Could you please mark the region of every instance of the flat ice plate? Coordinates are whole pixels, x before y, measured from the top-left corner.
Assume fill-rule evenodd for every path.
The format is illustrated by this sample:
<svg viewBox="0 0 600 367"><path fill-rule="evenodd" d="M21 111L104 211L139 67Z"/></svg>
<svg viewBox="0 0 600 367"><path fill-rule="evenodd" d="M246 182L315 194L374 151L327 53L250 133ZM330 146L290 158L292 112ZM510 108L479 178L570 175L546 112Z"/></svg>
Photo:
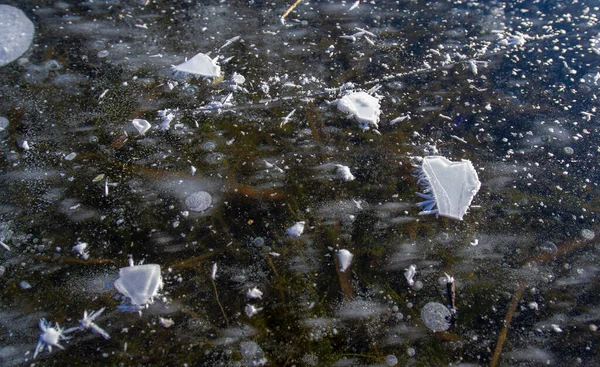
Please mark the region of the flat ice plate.
<svg viewBox="0 0 600 367"><path fill-rule="evenodd" d="M459 162L452 162L441 156L428 156L423 159L422 168L429 182L431 190L435 199L439 215L461 220L469 207L473 198L480 188L481 184L477 174L471 162L467 160L463 160Z"/></svg>
<svg viewBox="0 0 600 367"><path fill-rule="evenodd" d="M163 286L160 266L156 264L146 264L126 267L119 269L119 277L114 284L115 288L120 292L131 299L132 304L141 306L147 303L152 302L152 298L156 296L158 292Z"/></svg>
<svg viewBox="0 0 600 367"><path fill-rule="evenodd" d="M191 74L199 76L216 77L220 77L221 73L220 66L216 64L214 60L207 55L202 53L198 53L193 57L189 60L181 64L176 65L173 67L176 72Z"/></svg>

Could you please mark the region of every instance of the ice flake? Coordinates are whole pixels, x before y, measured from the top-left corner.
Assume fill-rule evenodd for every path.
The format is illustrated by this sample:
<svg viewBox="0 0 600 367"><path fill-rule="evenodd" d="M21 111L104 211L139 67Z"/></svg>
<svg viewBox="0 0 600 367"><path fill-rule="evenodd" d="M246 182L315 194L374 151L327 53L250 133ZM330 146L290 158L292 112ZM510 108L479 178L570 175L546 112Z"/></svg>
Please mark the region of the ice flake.
<svg viewBox="0 0 600 367"><path fill-rule="evenodd" d="M78 244L74 246L73 245L72 251L74 251L78 253L84 260L88 260L89 256L88 252L87 251L88 244L84 242L78 242Z"/></svg>
<svg viewBox="0 0 600 367"><path fill-rule="evenodd" d="M53 325L43 318L39 320L39 326L42 333L41 333L37 344L35 349L33 358L36 358L39 353L46 347L49 352L52 352L52 347L57 347L61 349L65 348L59 344L60 341L70 339L64 335L69 331L64 331L57 323L54 327L50 326Z"/></svg>
<svg viewBox="0 0 600 367"><path fill-rule="evenodd" d="M291 117L292 117L296 110L297 109L293 109L288 115L283 118L281 123L280 126L281 127L282 127L291 121Z"/></svg>
<svg viewBox="0 0 600 367"><path fill-rule="evenodd" d="M262 299L263 293L262 291L261 291L256 287L253 288L248 290L246 294L246 297L252 299Z"/></svg>
<svg viewBox="0 0 600 367"><path fill-rule="evenodd" d="M344 272L348 269L352 262L354 255L349 251L345 249L343 249L338 252L338 257L340 269L340 272Z"/></svg>
<svg viewBox="0 0 600 367"><path fill-rule="evenodd" d="M83 317L80 321L80 326L75 329L84 330L89 329L105 338L105 339L109 339L110 337L108 333L93 322L106 308L102 308L96 311L95 311L88 315L87 311L84 311Z"/></svg>
<svg viewBox="0 0 600 367"><path fill-rule="evenodd" d="M337 173L340 178L345 181L352 181L356 178L355 177L351 172L348 166L345 166L340 164L336 164L337 169Z"/></svg>
<svg viewBox="0 0 600 367"><path fill-rule="evenodd" d="M212 280L216 280L216 276L218 268L217 263L215 262L212 267L211 274L210 276Z"/></svg>
<svg viewBox="0 0 600 367"><path fill-rule="evenodd" d="M142 119L132 119L132 124L137 131L138 131L139 135L144 135L151 127L150 123L146 120Z"/></svg>
<svg viewBox="0 0 600 367"><path fill-rule="evenodd" d="M245 306L245 312L247 316L251 318L252 317L262 310L264 308L257 308L253 305L248 304L248 305Z"/></svg>
<svg viewBox="0 0 600 367"><path fill-rule="evenodd" d="M481 185L476 172L471 162L467 160L463 160L460 162L452 162L441 156L430 156L423 158L422 164L419 167L418 178L418 182L424 186L424 193L416 193L426 200L417 204L424 210L419 214L436 214L460 220L462 219L470 205L473 198L478 191ZM435 205L438 209L433 209Z"/></svg>
<svg viewBox="0 0 600 367"><path fill-rule="evenodd" d="M413 286L415 282L414 281L414 277L416 274L416 266L414 265L410 265L408 269L404 272L404 275L408 282L409 286Z"/></svg>
<svg viewBox="0 0 600 367"><path fill-rule="evenodd" d="M121 293L130 299L132 307L120 307L126 310L132 309L137 311L149 304L153 303L154 298L158 296L158 292L162 289L163 285L160 266L156 264L148 264L144 265L134 265L119 269L119 277L114 284L115 288Z"/></svg>
<svg viewBox="0 0 600 367"><path fill-rule="evenodd" d="M367 130L371 124L377 129L378 125L380 112L380 102L378 98L372 96L365 92L364 91L347 94L337 101L337 106L339 110L348 114L348 116L353 117L358 121L361 129Z"/></svg>
<svg viewBox="0 0 600 367"><path fill-rule="evenodd" d="M215 60L211 59L208 55L202 53L198 53L189 60L181 64L172 66L176 74L192 74L190 75L218 78L221 76L221 71L220 66L216 64Z"/></svg>
<svg viewBox="0 0 600 367"><path fill-rule="evenodd" d="M304 230L305 225L305 221L301 221L294 224L294 225L287 229L286 233L290 236L293 237L300 237L302 234Z"/></svg>

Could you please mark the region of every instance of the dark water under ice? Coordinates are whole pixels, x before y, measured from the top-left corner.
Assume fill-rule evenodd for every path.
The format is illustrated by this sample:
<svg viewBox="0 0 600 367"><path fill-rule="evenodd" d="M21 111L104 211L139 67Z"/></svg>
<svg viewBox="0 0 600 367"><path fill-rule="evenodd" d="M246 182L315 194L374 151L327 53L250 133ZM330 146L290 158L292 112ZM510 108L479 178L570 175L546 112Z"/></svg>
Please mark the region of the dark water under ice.
<svg viewBox="0 0 600 367"><path fill-rule="evenodd" d="M83 1L1 1L22 9L35 25L34 43L20 59L0 68L0 113L9 123L0 133L0 240L11 249L0 249L0 365L307 366L387 366L477 366L600 365L598 322L600 317L599 170L600 9L596 1L378 1L354 3L338 1L303 1L281 22L281 17L293 1ZM419 214L414 158L431 154L472 161L482 185L463 221ZM130 259L160 265L165 286L157 300L140 314L117 309L124 301L112 285ZM364 130L329 103L351 90L368 91L379 86L381 109L379 128ZM61 346L31 359L40 334L40 317L66 328L77 326L85 310L92 311L107 308L94 322L110 334L108 341L88 330L71 333ZM421 320L421 308L431 301L450 307L445 273L454 278L456 314L448 330L435 333ZM171 68L200 52L219 58L223 80L175 76ZM208 192L211 200L208 210L191 210L187 199L196 192ZM339 272L337 250L346 249L354 255L350 268ZM153 127L139 136L130 121L145 118ZM356 180L344 181L336 173L336 164L348 166ZM287 228L304 220L304 232L297 238L286 235ZM71 248L79 243L87 243L88 260ZM415 264L414 284L410 287L403 272ZM263 298L251 299L245 294L256 286ZM246 78L244 84L233 83L234 72ZM359 28L370 32L349 39Z"/></svg>

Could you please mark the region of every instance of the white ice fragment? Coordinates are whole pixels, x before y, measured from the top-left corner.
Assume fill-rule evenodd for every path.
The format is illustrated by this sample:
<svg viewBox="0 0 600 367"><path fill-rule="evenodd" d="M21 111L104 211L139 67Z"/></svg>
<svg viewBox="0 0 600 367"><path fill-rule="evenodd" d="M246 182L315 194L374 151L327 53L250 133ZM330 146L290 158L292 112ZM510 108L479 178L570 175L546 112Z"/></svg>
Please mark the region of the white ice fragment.
<svg viewBox="0 0 600 367"><path fill-rule="evenodd" d="M404 275L408 282L409 286L413 286L415 282L414 281L414 277L416 274L416 266L414 265L410 265L406 270L404 273Z"/></svg>
<svg viewBox="0 0 600 367"><path fill-rule="evenodd" d="M194 176L197 170L195 166L191 165L190 168L190 173L193 177Z"/></svg>
<svg viewBox="0 0 600 367"><path fill-rule="evenodd" d="M291 117L292 117L296 110L297 109L293 109L288 115L283 118L281 123L280 126L281 127L282 127L291 121Z"/></svg>
<svg viewBox="0 0 600 367"><path fill-rule="evenodd" d="M474 239L471 243L470 241L470 245L473 246L477 246L479 244L479 240L478 239Z"/></svg>
<svg viewBox="0 0 600 367"><path fill-rule="evenodd" d="M359 123L361 129L365 130L369 128L369 125L373 125L376 129L378 126L380 112L380 103L379 99L361 91L362 92L356 92L343 96L337 103L338 110L346 113L350 116L355 118Z"/></svg>
<svg viewBox="0 0 600 367"><path fill-rule="evenodd" d="M410 115L408 114L406 115L400 116L395 118L388 123L391 125L393 125L399 122L401 122L407 119L410 119Z"/></svg>
<svg viewBox="0 0 600 367"><path fill-rule="evenodd" d="M193 57L189 60L181 64L172 66L176 74L191 74L197 76L201 76L219 78L221 75L221 70L219 65L212 59L207 55L202 53L198 53Z"/></svg>
<svg viewBox="0 0 600 367"><path fill-rule="evenodd" d="M286 234L292 237L300 237L302 234L304 230L305 225L305 221L301 221L296 223L292 226L287 229Z"/></svg>
<svg viewBox="0 0 600 367"><path fill-rule="evenodd" d="M160 266L156 264L147 264L145 265L137 265L121 268L119 271L119 278L115 281L114 285L117 290L124 295L129 298L134 309L138 310L148 304L153 303L154 299L162 288L163 284Z"/></svg>
<svg viewBox="0 0 600 367"><path fill-rule="evenodd" d="M34 24L31 21L20 9L9 5L0 5L0 33L3 35L0 38L0 67L6 65L19 58L28 50L32 42L35 30Z"/></svg>
<svg viewBox="0 0 600 367"><path fill-rule="evenodd" d="M211 271L211 279L216 280L216 276L218 268L217 264L218 263L214 262Z"/></svg>
<svg viewBox="0 0 600 367"><path fill-rule="evenodd" d="M360 3L360 0L356 0L351 6L348 10L348 12L349 12L359 7Z"/></svg>
<svg viewBox="0 0 600 367"><path fill-rule="evenodd" d="M227 40L226 41L219 49L219 51L224 48L239 40L242 37L239 35L234 37L233 37Z"/></svg>
<svg viewBox="0 0 600 367"><path fill-rule="evenodd" d="M253 288L248 290L246 294L246 297L252 299L262 299L263 293L262 291L261 291L256 287Z"/></svg>
<svg viewBox="0 0 600 367"><path fill-rule="evenodd" d="M76 158L77 154L74 152L71 153L64 157L65 160L70 161L71 161Z"/></svg>
<svg viewBox="0 0 600 367"><path fill-rule="evenodd" d="M0 242L0 246L4 248L8 251L10 251L11 250L9 246L8 245L1 241Z"/></svg>
<svg viewBox="0 0 600 367"><path fill-rule="evenodd" d="M352 262L354 255L346 249L343 249L338 252L338 259L340 268L340 272L344 272L348 269Z"/></svg>
<svg viewBox="0 0 600 367"><path fill-rule="evenodd" d="M554 332L559 333L563 332L563 331L560 327L559 325L555 324L551 324L551 327Z"/></svg>
<svg viewBox="0 0 600 367"><path fill-rule="evenodd" d="M212 201L212 197L208 192L202 191L198 191L190 195L185 199L185 203L191 211L202 212L208 209L211 205Z"/></svg>
<svg viewBox="0 0 600 367"><path fill-rule="evenodd" d="M161 325L165 328L169 328L175 324L175 323L172 319L162 318L164 317L159 317L159 321Z"/></svg>
<svg viewBox="0 0 600 367"><path fill-rule="evenodd" d="M9 120L6 117L0 116L0 132L3 131L8 128L9 124Z"/></svg>
<svg viewBox="0 0 600 367"><path fill-rule="evenodd" d="M22 140L21 147L24 151L28 151L30 148L29 144L28 144L27 140L24 140L23 142Z"/></svg>
<svg viewBox="0 0 600 367"><path fill-rule="evenodd" d="M79 253L79 254L84 260L88 260L89 256L87 249L88 244L84 242L78 242L78 244L74 246L73 245L72 251Z"/></svg>
<svg viewBox="0 0 600 367"><path fill-rule="evenodd" d="M416 193L426 200L417 204L424 210L419 214L436 214L460 220L462 219L470 205L473 198L478 191L481 185L476 172L471 162L467 160L463 160L460 162L452 162L441 156L429 156L424 157L418 173L418 182L424 186L424 193ZM437 205L437 210L432 208Z"/></svg>
<svg viewBox="0 0 600 367"><path fill-rule="evenodd" d="M163 110L159 110L157 114L161 119L162 121L160 126L161 130L168 130L170 129L170 125L172 121L176 116L175 112L171 109L167 109Z"/></svg>
<svg viewBox="0 0 600 367"><path fill-rule="evenodd" d="M253 305L248 304L248 305L245 306L245 312L247 315L247 316L251 318L264 308L257 308Z"/></svg>
<svg viewBox="0 0 600 367"><path fill-rule="evenodd" d="M42 332L41 333L37 344L35 349L33 358L35 359L39 353L46 347L49 352L52 352L52 347L56 347L64 350L64 347L58 343L62 340L70 339L64 335L68 332L66 332L57 324L53 327L51 326L52 324L48 322L43 318L39 320L39 327Z"/></svg>
<svg viewBox="0 0 600 367"><path fill-rule="evenodd" d="M244 76L235 72L234 73L231 78L232 82L236 84L236 85L240 85L244 83L245 83L246 80Z"/></svg>
<svg viewBox="0 0 600 367"><path fill-rule="evenodd" d="M151 128L151 124L146 120L142 119L134 119L133 118L132 123L135 129L138 131L139 135L143 135Z"/></svg>
<svg viewBox="0 0 600 367"><path fill-rule="evenodd" d="M93 312L88 316L87 311L84 311L83 317L80 321L80 325L77 329L84 330L89 329L105 338L105 339L109 339L110 337L108 333L93 322L106 308L102 308ZM68 331L72 329L66 330Z"/></svg>
<svg viewBox="0 0 600 367"><path fill-rule="evenodd" d="M31 284L26 281L22 281L19 283L19 287L22 289L30 289L32 288Z"/></svg>
<svg viewBox="0 0 600 367"><path fill-rule="evenodd" d="M356 178L355 177L351 172L348 166L345 166L340 164L336 164L337 169L337 173L340 178L345 181L352 181Z"/></svg>

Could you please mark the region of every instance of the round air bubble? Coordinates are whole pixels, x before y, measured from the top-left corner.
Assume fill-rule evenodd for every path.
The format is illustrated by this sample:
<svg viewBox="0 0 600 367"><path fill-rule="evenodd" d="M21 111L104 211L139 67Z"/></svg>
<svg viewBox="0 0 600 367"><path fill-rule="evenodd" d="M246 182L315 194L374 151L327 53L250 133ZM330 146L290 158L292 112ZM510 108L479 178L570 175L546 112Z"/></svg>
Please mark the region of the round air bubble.
<svg viewBox="0 0 600 367"><path fill-rule="evenodd" d="M21 10L15 7L7 5L0 5L0 33L3 35L0 38L0 66L6 65L17 59L28 50L32 42L35 30L34 25Z"/></svg>
<svg viewBox="0 0 600 367"><path fill-rule="evenodd" d="M421 317L423 321L427 327L435 332L443 331L449 329L450 325L451 313L449 309L440 303L436 302L430 302L425 305L421 311Z"/></svg>
<svg viewBox="0 0 600 367"><path fill-rule="evenodd" d="M573 155L574 153L574 149L570 147L564 147L563 150L565 154L569 155Z"/></svg>
<svg viewBox="0 0 600 367"><path fill-rule="evenodd" d="M407 355L410 357L414 357L416 353L416 350L414 348L410 347L408 348L407 349Z"/></svg>
<svg viewBox="0 0 600 367"><path fill-rule="evenodd" d="M199 191L192 194L186 198L185 203L191 211L201 212L207 210L210 206L212 202L212 196L207 192L203 191Z"/></svg>
<svg viewBox="0 0 600 367"><path fill-rule="evenodd" d="M9 120L6 117L0 116L0 131L2 131L8 128L9 124Z"/></svg>
<svg viewBox="0 0 600 367"><path fill-rule="evenodd" d="M390 355L386 356L386 365L392 367L392 366L396 366L398 364L398 360L396 356L394 355Z"/></svg>
<svg viewBox="0 0 600 367"><path fill-rule="evenodd" d="M203 143L201 147L204 151L210 152L214 151L217 147L216 143L212 141L207 141Z"/></svg>
<svg viewBox="0 0 600 367"><path fill-rule="evenodd" d="M594 239L595 235L594 231L589 229L582 229L581 231L581 235L584 239L588 240L592 240Z"/></svg>

